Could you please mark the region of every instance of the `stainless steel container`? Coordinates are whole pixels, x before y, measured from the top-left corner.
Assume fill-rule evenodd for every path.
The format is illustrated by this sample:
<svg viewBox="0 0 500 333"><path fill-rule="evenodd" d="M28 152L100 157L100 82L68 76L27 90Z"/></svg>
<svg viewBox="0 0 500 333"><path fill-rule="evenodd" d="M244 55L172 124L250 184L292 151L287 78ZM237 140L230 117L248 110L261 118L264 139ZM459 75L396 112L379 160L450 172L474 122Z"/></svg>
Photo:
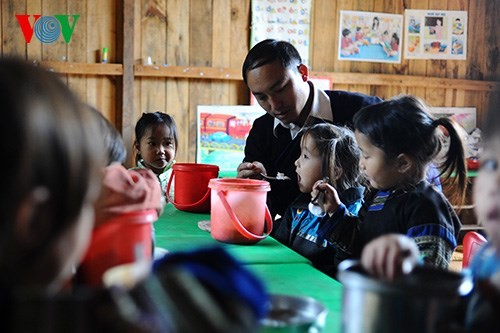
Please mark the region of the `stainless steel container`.
<svg viewBox="0 0 500 333"><path fill-rule="evenodd" d="M339 265L338 278L343 285L342 332L347 333L425 333L442 332L452 319L456 319L462 298L472 291L472 279L458 273L423 266L415 268L413 272L391 282L374 278L364 271L358 261L346 260Z"/></svg>
<svg viewBox="0 0 500 333"><path fill-rule="evenodd" d="M262 322L262 333L316 333L321 332L324 326L327 314L327 310L325 306L313 298L296 296L282 295L271 295L268 314Z"/></svg>

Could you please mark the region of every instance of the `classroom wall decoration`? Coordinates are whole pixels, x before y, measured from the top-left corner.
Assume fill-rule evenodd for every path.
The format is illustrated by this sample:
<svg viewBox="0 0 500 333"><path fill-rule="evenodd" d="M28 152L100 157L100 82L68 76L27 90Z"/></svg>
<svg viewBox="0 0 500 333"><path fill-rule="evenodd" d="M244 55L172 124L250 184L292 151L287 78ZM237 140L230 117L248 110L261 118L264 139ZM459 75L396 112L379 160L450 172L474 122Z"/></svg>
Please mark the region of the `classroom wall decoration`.
<svg viewBox="0 0 500 333"><path fill-rule="evenodd" d="M430 111L432 115L436 118L444 117L448 117L454 119L457 123L463 127L466 132L470 134L477 126L477 112L475 107L430 107Z"/></svg>
<svg viewBox="0 0 500 333"><path fill-rule="evenodd" d="M218 165L222 172L234 172L235 177L237 166L243 161L245 142L254 120L266 112L258 106L238 105L234 106L218 105L198 105L197 112L197 153L196 162L201 163Z"/></svg>
<svg viewBox="0 0 500 333"><path fill-rule="evenodd" d="M295 1L279 0L252 0L251 9L251 36L250 47L265 39L271 38L288 41L296 47L302 58L304 64L309 65L310 26L311 12L311 0L299 0Z"/></svg>
<svg viewBox="0 0 500 333"><path fill-rule="evenodd" d="M425 10L405 10L405 58L412 59L445 59L466 60L467 44L467 11Z"/></svg>
<svg viewBox="0 0 500 333"><path fill-rule="evenodd" d="M352 11L340 11L340 23L338 43L338 60L401 63L401 58L402 32L403 16L401 15L372 12Z"/></svg>

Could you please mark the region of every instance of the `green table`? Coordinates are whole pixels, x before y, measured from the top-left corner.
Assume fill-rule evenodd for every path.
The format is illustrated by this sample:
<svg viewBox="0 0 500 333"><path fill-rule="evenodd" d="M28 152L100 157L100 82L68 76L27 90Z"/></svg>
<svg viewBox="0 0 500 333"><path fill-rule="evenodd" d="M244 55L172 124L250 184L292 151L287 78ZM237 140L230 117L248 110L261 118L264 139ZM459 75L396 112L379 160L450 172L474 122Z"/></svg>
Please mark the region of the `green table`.
<svg viewBox="0 0 500 333"><path fill-rule="evenodd" d="M169 203L163 214L155 224L156 246L162 247L172 252L176 251L189 250L204 246L212 246L217 245L221 246L253 272L265 283L266 287L270 293L313 297L326 306L328 311L324 333L333 333L340 332L341 324L342 285L338 282L312 267L310 261L272 238L268 237L256 244L248 245L225 244L214 240L207 231L201 230L198 226L199 221L211 219L209 214L199 214L179 211Z"/></svg>
<svg viewBox="0 0 500 333"><path fill-rule="evenodd" d="M198 227L198 222L204 220L210 220L210 214L200 214L185 212L178 210L172 205L168 204L163 214L154 225L156 238L156 245L171 251L188 250L200 246L211 246L218 245L223 247L232 255L242 262L246 264L291 263L310 263L309 260L290 249L284 246L273 238L269 237L253 245L239 245L222 243L212 238L209 232L202 230Z"/></svg>
<svg viewBox="0 0 500 333"><path fill-rule="evenodd" d="M328 310L328 314L326 318L324 333L333 333L340 332L341 326L342 286L339 282L322 273L310 265L302 263L290 263L286 264L254 264L246 266L264 281L270 293L277 294L284 294L298 296L306 296L314 298L326 306Z"/></svg>

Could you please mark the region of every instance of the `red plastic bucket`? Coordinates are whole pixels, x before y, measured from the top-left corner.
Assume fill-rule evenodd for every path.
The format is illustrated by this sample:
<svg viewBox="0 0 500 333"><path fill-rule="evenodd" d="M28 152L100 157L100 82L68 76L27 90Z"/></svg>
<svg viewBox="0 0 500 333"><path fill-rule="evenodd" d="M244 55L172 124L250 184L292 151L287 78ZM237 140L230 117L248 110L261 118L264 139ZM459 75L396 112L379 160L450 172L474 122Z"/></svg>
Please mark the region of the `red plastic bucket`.
<svg viewBox="0 0 500 333"><path fill-rule="evenodd" d="M157 220L158 216L156 210L143 210L145 211L128 212L116 216L94 229L89 247L77 273L77 281L86 285L97 286L102 286L103 282L102 278L105 271L115 266L133 262L139 259L152 260L152 223Z"/></svg>
<svg viewBox="0 0 500 333"><path fill-rule="evenodd" d="M211 200L211 234L213 238L221 242L241 244L250 244L255 243L267 237L272 229L272 219L266 204L267 193L270 189L270 185L267 181L233 178L219 178L210 180L209 185L212 191Z"/></svg>
<svg viewBox="0 0 500 333"><path fill-rule="evenodd" d="M184 211L204 213L210 212L210 190L208 186L210 180L218 177L219 168L217 165L190 163L175 163L172 168L172 173L168 183L166 192L168 200L178 209ZM175 177L174 188L174 200L169 196L171 184Z"/></svg>

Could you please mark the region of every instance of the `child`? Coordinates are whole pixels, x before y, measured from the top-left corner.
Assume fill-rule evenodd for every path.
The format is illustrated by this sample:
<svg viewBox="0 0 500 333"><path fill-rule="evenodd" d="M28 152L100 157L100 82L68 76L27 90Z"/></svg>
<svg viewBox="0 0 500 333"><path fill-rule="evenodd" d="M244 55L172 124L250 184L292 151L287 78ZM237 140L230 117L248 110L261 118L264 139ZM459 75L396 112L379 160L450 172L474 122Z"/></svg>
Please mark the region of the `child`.
<svg viewBox="0 0 500 333"><path fill-rule="evenodd" d="M134 144L137 151L136 160L139 168L144 168L151 169L157 176L161 186L162 193L165 194L166 189L171 172L171 168L175 161L174 160L178 143L178 139L177 128L174 120L170 115L160 112L155 112L151 113L143 113L141 117L138 121L135 128L135 133L136 139Z"/></svg>
<svg viewBox="0 0 500 333"><path fill-rule="evenodd" d="M488 243L477 252L474 257L468 271L474 278L475 288L468 301L464 324L467 332L492 332L498 330L498 315L500 311L500 171L498 167L500 159L500 115L495 108L486 115L483 130L484 147L480 159L480 168L473 188L475 211L479 221L484 225L488 240ZM362 264L370 272L378 276L392 280L403 272L402 263L406 261L408 269L404 272L408 272L419 262L419 253L414 243L407 237L400 235L388 235L377 238L368 244L362 254ZM500 100L498 96L494 104L496 106L500 105Z"/></svg>
<svg viewBox="0 0 500 333"><path fill-rule="evenodd" d="M343 38L342 36L341 43L341 54L345 56L353 55L359 53L360 51L352 39L352 34L350 30L345 28L342 32Z"/></svg>
<svg viewBox="0 0 500 333"><path fill-rule="evenodd" d="M107 153L106 165L110 165L113 163L117 163L122 164L126 161L127 152L120 134L117 130L104 115L95 108L89 105L88 106L90 112L97 118L97 122L99 127L99 134L103 137L104 141L104 147Z"/></svg>
<svg viewBox="0 0 500 333"><path fill-rule="evenodd" d="M464 145L453 121L447 118L433 119L429 114L425 105L415 97L403 95L360 110L354 117L355 136L362 152L360 163L361 170L368 179L371 189L370 193L365 196L365 202L359 213L359 231L356 237L354 256L359 257L364 246L371 240L388 233L397 233L409 236L415 240L425 262L443 268L447 268L453 251L456 246L461 224L448 200L437 190L425 180L426 171L429 165L440 149L439 126L444 127L448 131L450 139L450 147L446 154L442 169L447 179L457 183L457 194L463 198L466 179ZM331 205L328 210L336 213L337 206L341 208L345 205L332 193L327 193L326 198ZM346 215L345 223L353 223ZM456 176L452 180L449 175L452 171ZM322 191L322 185L317 186Z"/></svg>
<svg viewBox="0 0 500 333"><path fill-rule="evenodd" d="M397 34L398 33L393 33L391 40L391 41L388 45L385 43L382 44L383 48L385 52L388 57L392 57L397 55L399 51L399 38Z"/></svg>
<svg viewBox="0 0 500 333"><path fill-rule="evenodd" d="M0 191L0 308L1 332L192 332L189 328L180 330L193 322L200 323L200 317L193 318L193 314L217 310L217 322L231 327L217 332L253 332L265 310L266 298L263 287L248 270L233 260L222 250L216 252L203 250L163 265L164 272L149 276L147 280L131 291L116 287L106 290L63 290L72 276L74 267L80 262L88 244L93 225L94 213L94 202L98 195L101 182L100 172L106 163L106 154L96 118L55 74L22 61L3 58L0 62L0 97L3 105L0 127L0 153L8 162L2 163L0 169L4 177ZM186 302L180 301L168 303L167 298L175 292L178 299L184 294ZM197 292L199 302L192 301L189 291ZM164 289L155 278L170 282ZM237 287L242 277L246 290ZM223 266L215 261L214 257L223 258ZM224 281L225 290L221 291L220 282ZM189 284L185 284L183 278L189 278ZM184 310L175 312L178 305Z"/></svg>
<svg viewBox="0 0 500 333"><path fill-rule="evenodd" d="M104 164L104 152L102 148L102 138L99 134L95 120L83 107L77 99L55 75L17 60L3 59L0 63L0 92L3 108L0 128L1 142L1 153L6 162L1 164L1 171L4 176L1 188L0 210L2 225L0 236L0 287L3 293L32 287L50 293L57 293L72 276L73 264L80 260L88 243L93 224L93 203L99 192L99 173Z"/></svg>
<svg viewBox="0 0 500 333"><path fill-rule="evenodd" d="M364 188L360 183L359 162L360 152L355 140L353 132L347 128L340 127L326 123L321 123L313 126L305 131L301 140L301 154L295 163L298 180L299 188L302 193L286 211L283 219L276 221L271 235L279 241L311 260L315 267L334 277L337 264L347 256L343 247L337 242L329 242L326 238L336 226L338 214L332 214L322 217L314 216L308 209L308 205L311 200L310 194L315 183L328 179L323 186L335 187L338 191L340 199L346 204L346 209L353 214L357 214L360 207Z"/></svg>
<svg viewBox="0 0 500 333"><path fill-rule="evenodd" d="M161 189L154 173L148 169L128 170L121 164L125 162L127 153L121 136L117 129L96 109L90 108L92 113L96 116L99 126L100 132L104 139L104 146L107 156L106 167L103 168L102 187L101 192L95 204L96 210L95 227L99 226L107 220L118 214L140 210L155 209L159 215L163 212L164 201L161 195Z"/></svg>
<svg viewBox="0 0 500 333"><path fill-rule="evenodd" d="M356 29L355 37L356 43L356 45L360 46L365 45L369 45L369 43L367 39L365 37L362 27L358 26Z"/></svg>

